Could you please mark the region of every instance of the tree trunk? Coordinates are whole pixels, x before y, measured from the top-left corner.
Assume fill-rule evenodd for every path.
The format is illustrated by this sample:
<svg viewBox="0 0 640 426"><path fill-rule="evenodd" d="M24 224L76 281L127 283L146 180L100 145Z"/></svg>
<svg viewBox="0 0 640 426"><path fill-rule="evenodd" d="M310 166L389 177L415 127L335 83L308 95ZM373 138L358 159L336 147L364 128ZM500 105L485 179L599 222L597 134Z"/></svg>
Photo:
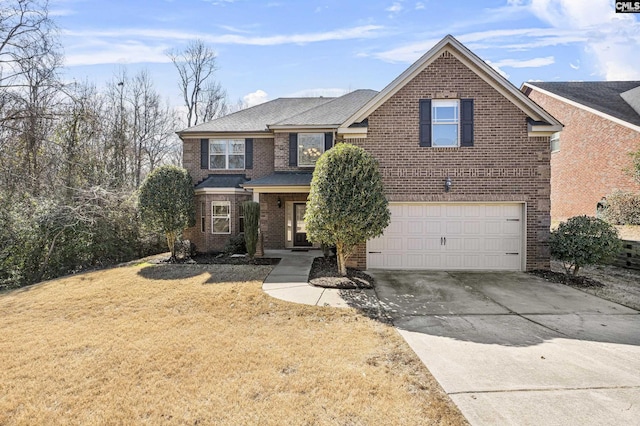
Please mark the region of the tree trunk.
<svg viewBox="0 0 640 426"><path fill-rule="evenodd" d="M171 253L171 258L170 258L172 261L175 260L175 243L177 235L178 234L174 231L167 231L165 233L168 246L169 249Z"/></svg>
<svg viewBox="0 0 640 426"><path fill-rule="evenodd" d="M346 276L347 274L346 263L346 259L344 249L344 244L340 242L336 242L336 249L337 261L338 271L341 276Z"/></svg>
<svg viewBox="0 0 640 426"><path fill-rule="evenodd" d="M580 266L576 264L574 267L573 271L573 275L576 276L579 270Z"/></svg>

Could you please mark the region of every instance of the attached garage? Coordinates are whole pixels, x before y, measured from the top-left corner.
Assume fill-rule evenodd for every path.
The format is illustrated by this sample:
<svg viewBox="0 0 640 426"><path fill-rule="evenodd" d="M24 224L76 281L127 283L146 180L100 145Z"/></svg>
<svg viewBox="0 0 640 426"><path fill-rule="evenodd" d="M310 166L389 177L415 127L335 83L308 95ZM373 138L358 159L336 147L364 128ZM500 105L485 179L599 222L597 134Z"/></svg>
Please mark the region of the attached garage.
<svg viewBox="0 0 640 426"><path fill-rule="evenodd" d="M367 242L367 268L398 269L486 270L524 270L524 203L390 203L391 221L383 236Z"/></svg>

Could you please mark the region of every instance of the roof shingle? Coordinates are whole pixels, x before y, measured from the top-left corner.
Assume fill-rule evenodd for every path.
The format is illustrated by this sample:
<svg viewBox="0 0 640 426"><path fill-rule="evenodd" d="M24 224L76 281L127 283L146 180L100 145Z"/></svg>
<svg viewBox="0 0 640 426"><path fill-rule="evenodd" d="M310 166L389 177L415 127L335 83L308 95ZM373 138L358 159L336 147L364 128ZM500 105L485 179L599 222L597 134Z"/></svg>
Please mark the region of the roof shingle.
<svg viewBox="0 0 640 426"><path fill-rule="evenodd" d="M635 125L640 125L640 116L629 103L624 100L621 94L631 90L640 86L640 81L593 81L591 82L528 82L527 85L539 88L588 107Z"/></svg>

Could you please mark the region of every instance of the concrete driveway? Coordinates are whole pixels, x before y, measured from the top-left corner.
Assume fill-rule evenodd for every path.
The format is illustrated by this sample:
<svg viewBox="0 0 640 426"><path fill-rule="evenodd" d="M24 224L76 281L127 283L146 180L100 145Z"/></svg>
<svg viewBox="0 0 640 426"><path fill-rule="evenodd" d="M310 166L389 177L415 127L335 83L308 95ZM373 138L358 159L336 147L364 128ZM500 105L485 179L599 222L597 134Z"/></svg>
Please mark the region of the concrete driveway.
<svg viewBox="0 0 640 426"><path fill-rule="evenodd" d="M423 272L406 272L371 270L376 282L376 293L402 335L472 424L481 425L605 425L640 424L640 317L639 312L562 285L550 283L525 273Z"/></svg>

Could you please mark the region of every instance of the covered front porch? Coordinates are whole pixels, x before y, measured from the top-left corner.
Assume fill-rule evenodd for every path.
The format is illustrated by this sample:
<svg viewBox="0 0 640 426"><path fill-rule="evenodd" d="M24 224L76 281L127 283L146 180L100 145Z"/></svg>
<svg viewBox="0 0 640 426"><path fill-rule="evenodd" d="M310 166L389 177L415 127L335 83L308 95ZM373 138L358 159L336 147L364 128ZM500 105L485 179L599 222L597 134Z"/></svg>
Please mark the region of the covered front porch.
<svg viewBox="0 0 640 426"><path fill-rule="evenodd" d="M319 248L319 244L313 244L308 241L304 219L307 198L310 190L311 172L275 172L274 174L243 184L243 188L253 190L253 200L260 203L260 228L263 244L265 250L274 249Z"/></svg>

